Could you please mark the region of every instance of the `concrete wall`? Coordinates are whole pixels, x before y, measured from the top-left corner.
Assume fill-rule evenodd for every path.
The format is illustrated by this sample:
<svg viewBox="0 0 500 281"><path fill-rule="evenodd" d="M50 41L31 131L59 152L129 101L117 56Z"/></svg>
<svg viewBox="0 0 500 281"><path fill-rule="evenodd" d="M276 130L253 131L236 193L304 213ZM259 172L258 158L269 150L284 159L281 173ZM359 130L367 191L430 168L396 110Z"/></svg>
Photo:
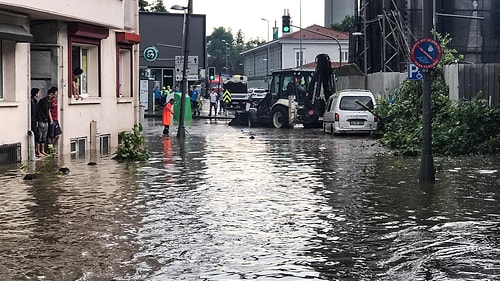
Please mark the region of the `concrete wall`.
<svg viewBox="0 0 500 281"><path fill-rule="evenodd" d="M135 13L131 13L130 5L124 3L131 2L137 6L137 1L129 0L109 0L105 1L99 0L87 0L83 1L75 0L60 1L20 0L7 0L9 1L0 0L0 6L7 5L10 11L19 12L26 14L32 14L31 20L44 19L56 19L64 21L73 21L75 22L82 21L112 28L117 28L121 29L125 28L125 18L129 19ZM125 13L125 7L130 9ZM131 24L128 19L129 25Z"/></svg>
<svg viewBox="0 0 500 281"><path fill-rule="evenodd" d="M450 98L454 101L458 101L459 99L459 84L458 71L459 69L458 64L451 64L453 65L448 65L444 66L444 74L446 83L449 87L449 94Z"/></svg>
<svg viewBox="0 0 500 281"><path fill-rule="evenodd" d="M380 72L378 73L368 74L367 83L367 87L375 96L375 97L384 99L389 97L387 96L400 88L402 82L407 79L406 73L388 72ZM339 76L337 83L337 90L348 89L364 89L364 76Z"/></svg>

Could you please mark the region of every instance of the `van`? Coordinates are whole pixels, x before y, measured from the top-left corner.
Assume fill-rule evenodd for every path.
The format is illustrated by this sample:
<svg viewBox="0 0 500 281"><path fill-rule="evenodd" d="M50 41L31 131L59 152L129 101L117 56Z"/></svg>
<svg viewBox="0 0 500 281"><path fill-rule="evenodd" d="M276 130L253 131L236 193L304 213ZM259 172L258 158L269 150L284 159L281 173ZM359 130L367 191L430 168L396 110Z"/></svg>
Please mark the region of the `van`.
<svg viewBox="0 0 500 281"><path fill-rule="evenodd" d="M373 94L369 90L355 89L345 89L333 95L329 98L323 120L323 130L325 133L336 134L350 133L357 134L368 134L377 129L378 118L374 115L373 111L376 107L376 101Z"/></svg>
<svg viewBox="0 0 500 281"><path fill-rule="evenodd" d="M260 100L264 98L267 94L268 90L263 88L249 88L248 93L249 97L253 99L251 100Z"/></svg>

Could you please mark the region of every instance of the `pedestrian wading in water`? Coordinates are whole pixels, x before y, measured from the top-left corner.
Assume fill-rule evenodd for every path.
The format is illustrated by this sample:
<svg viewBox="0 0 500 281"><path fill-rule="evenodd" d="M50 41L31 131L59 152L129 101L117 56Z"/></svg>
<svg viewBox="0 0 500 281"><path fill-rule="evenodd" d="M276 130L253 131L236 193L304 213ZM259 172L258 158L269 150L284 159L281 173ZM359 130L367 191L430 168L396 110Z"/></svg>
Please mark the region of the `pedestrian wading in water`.
<svg viewBox="0 0 500 281"><path fill-rule="evenodd" d="M174 112L173 110L174 98L170 99L166 105L163 109L162 114L162 119L164 127L163 134L165 135L169 135L169 128L171 124L172 120L172 116Z"/></svg>

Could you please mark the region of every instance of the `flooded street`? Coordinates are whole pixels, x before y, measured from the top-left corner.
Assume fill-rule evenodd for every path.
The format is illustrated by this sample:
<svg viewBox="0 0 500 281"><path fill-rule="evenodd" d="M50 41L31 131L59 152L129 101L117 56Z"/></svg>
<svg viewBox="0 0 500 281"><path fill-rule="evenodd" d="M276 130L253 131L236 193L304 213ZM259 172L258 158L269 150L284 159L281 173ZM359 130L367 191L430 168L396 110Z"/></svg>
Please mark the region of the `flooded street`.
<svg viewBox="0 0 500 281"><path fill-rule="evenodd" d="M173 128L170 138L163 138L160 119L145 119L146 142L152 157L145 163L119 163L108 157L96 159L62 157L57 164L48 159L36 162L37 169L43 172L38 180L23 180L24 172L17 165L0 167L0 280L348 280L499 280L500 272L500 178L498 172L500 157L435 158L437 183L431 188L418 185L419 158L391 157L366 136L337 137L323 134L320 130L229 127L226 121L194 120L187 128L185 143L180 143L175 136L178 127ZM72 171L67 175L56 175L54 165L67 167ZM86 165L90 160L97 161L97 166Z"/></svg>

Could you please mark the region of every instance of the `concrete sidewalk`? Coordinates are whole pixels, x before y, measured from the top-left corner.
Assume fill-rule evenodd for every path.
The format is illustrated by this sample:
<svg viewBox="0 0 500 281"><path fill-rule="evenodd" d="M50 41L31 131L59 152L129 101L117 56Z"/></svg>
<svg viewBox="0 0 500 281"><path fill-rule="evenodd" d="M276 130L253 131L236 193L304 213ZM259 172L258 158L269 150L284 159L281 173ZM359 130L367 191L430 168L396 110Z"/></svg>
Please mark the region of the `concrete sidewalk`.
<svg viewBox="0 0 500 281"><path fill-rule="evenodd" d="M202 107L200 111L200 115L198 116L192 116L195 118L207 118L226 119L230 119L234 118L234 114L235 110L233 109L220 111L220 107L218 103L217 108L217 113L216 115L214 111L210 117L210 103L209 99L203 97L202 102Z"/></svg>
<svg viewBox="0 0 500 281"><path fill-rule="evenodd" d="M233 119L235 116L235 109L231 109L227 110L221 113L219 110L221 106L217 105L217 114L216 116L214 112L212 112L212 116L209 115L210 111L210 104L209 99L203 98L202 101L202 107L200 111L200 115L193 115L193 119L201 118L202 119ZM150 113L147 111L145 112L144 117L157 117L161 118L162 114L162 110L157 110ZM186 104L186 107L191 107L191 104Z"/></svg>

